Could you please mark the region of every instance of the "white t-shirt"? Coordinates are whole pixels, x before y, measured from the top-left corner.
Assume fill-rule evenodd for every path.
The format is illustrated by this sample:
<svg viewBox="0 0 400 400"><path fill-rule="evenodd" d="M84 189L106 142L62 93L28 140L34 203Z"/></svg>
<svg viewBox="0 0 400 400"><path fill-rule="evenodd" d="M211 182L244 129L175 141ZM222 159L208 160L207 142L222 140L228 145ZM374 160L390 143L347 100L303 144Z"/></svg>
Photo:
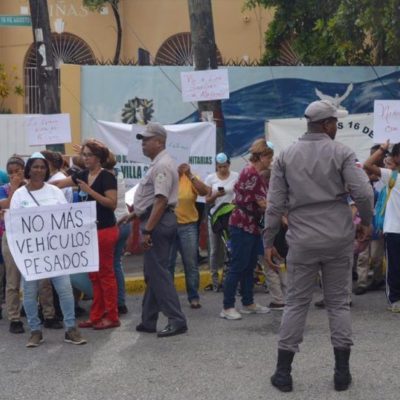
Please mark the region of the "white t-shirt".
<svg viewBox="0 0 400 400"><path fill-rule="evenodd" d="M219 179L216 172L207 176L204 183L212 189L212 194L214 194L218 191L218 187L224 187L226 195L216 198L214 206L209 210L212 215L216 209L223 203L230 203L233 201L234 195L233 189L235 184L238 179L239 173L232 171L230 171L230 175L225 179Z"/></svg>
<svg viewBox="0 0 400 400"><path fill-rule="evenodd" d="M44 185L41 189L32 191L31 192L37 202L40 206L49 205L66 204L67 201L61 189L53 185L44 182ZM15 191L12 197L10 205L10 209L26 208L30 207L34 207L38 206L27 190L26 186L23 186Z"/></svg>
<svg viewBox="0 0 400 400"><path fill-rule="evenodd" d="M125 196L126 188L125 181L122 172L118 172L117 179L117 206L114 212L117 221L118 221L123 217L129 213L125 200Z"/></svg>
<svg viewBox="0 0 400 400"><path fill-rule="evenodd" d="M395 184L392 190L386 206L384 223L383 230L384 233L400 233L400 173L399 173ZM381 179L383 184L388 187L389 182L392 172L392 170L384 168L381 168Z"/></svg>
<svg viewBox="0 0 400 400"><path fill-rule="evenodd" d="M72 203L73 201L73 188L71 187L67 187L60 190L64 191L63 192L67 201L67 202ZM64 174L60 171L57 172L49 178L48 182L50 183L56 181L61 180L66 178L66 175Z"/></svg>

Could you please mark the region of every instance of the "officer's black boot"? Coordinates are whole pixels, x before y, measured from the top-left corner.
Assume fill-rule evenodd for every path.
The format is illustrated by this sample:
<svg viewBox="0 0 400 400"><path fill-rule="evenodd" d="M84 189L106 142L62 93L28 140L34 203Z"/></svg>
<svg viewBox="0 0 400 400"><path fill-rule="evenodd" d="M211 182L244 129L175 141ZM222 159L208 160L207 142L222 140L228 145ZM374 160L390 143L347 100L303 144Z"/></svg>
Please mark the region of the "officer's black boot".
<svg viewBox="0 0 400 400"><path fill-rule="evenodd" d="M350 373L349 366L350 348L346 349L342 348L334 348L335 361L334 382L334 386L336 391L342 391L347 390L351 382L352 378Z"/></svg>
<svg viewBox="0 0 400 400"><path fill-rule="evenodd" d="M287 350L278 349L278 357L277 366L276 370L274 374L271 378L271 382L273 386L274 386L278 389L283 392L291 392L293 389L293 384L291 374L291 366L295 353Z"/></svg>

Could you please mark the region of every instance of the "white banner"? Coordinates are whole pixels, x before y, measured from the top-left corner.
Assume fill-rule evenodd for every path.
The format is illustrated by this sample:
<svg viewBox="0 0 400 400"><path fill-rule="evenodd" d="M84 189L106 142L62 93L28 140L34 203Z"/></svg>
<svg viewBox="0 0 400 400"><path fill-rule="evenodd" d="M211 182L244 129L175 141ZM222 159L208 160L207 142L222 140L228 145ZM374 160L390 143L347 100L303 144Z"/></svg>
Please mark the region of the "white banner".
<svg viewBox="0 0 400 400"><path fill-rule="evenodd" d="M374 100L374 130L375 134L374 141L376 143L384 143L389 139L392 144L400 142L400 100Z"/></svg>
<svg viewBox="0 0 400 400"><path fill-rule="evenodd" d="M335 140L349 146L355 152L357 157L360 162L364 162L369 157L370 149L374 144L373 135L373 114L353 114L338 120L338 128ZM278 155L280 151L298 140L307 130L306 118L292 118L290 119L275 119L267 122L267 138L273 143L274 147L275 155Z"/></svg>
<svg viewBox="0 0 400 400"><path fill-rule="evenodd" d="M8 210L5 215L5 223L9 248L18 268L25 279L29 281L78 273L99 271L99 259L96 220L96 208L94 200L89 202L71 203L63 205L32 207L12 210Z"/></svg>
<svg viewBox="0 0 400 400"><path fill-rule="evenodd" d="M209 174L215 172L216 127L213 123L205 122L196 123L169 125L164 125L168 133L166 146L169 153L175 160L178 165L185 162L191 165L192 172L203 179ZM136 138L136 134L143 131L145 127L142 125L133 125L121 123L116 123L104 121L97 121L97 138L103 142L116 154L118 165L124 176L127 188L130 188L137 184L146 172L151 160L143 155L142 150L141 141Z"/></svg>
<svg viewBox="0 0 400 400"><path fill-rule="evenodd" d="M229 98L229 92L228 69L209 69L211 70L206 70L186 72L181 72L181 78L182 98L183 102L210 101L214 100L227 99Z"/></svg>

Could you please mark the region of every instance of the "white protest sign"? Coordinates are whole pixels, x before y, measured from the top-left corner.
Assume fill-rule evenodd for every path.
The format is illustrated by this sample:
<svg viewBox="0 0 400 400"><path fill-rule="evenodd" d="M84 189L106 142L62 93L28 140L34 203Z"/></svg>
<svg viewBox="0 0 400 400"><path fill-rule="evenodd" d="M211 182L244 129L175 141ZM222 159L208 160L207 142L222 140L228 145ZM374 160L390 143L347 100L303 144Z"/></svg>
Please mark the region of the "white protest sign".
<svg viewBox="0 0 400 400"><path fill-rule="evenodd" d="M96 209L95 202L70 203L63 205L33 207L9 210L5 215L5 223L9 248L19 270L25 279L29 281L78 273L99 271L99 258L96 219Z"/></svg>
<svg viewBox="0 0 400 400"><path fill-rule="evenodd" d="M211 70L185 72L181 72L181 85L183 102L207 101L225 99L229 98L229 92L228 69L213 69Z"/></svg>
<svg viewBox="0 0 400 400"><path fill-rule="evenodd" d="M213 123L207 122L196 123L169 125L164 126L168 133L166 147L168 152L175 160L178 165L184 162L191 164L193 173L199 176L203 179L209 174L215 172L216 127ZM118 163L117 165L123 173L126 183L128 189L136 185L146 172L151 160L142 154L142 141L136 138L136 134L142 132L146 128L142 125L134 125L101 121L97 121L97 128L96 137L107 145L116 155Z"/></svg>
<svg viewBox="0 0 400 400"><path fill-rule="evenodd" d="M391 143L396 143L400 142L400 100L374 100L374 143L384 143L389 139Z"/></svg>
<svg viewBox="0 0 400 400"><path fill-rule="evenodd" d="M369 156L370 149L373 145L374 132L372 128L373 122L372 114L352 114L338 120L337 129L335 140L344 144L351 148L356 154L357 158L362 162L366 160ZM276 119L267 121L267 138L274 144L274 156L277 156L282 150L298 140L307 130L307 124L305 118L290 118L286 119Z"/></svg>
<svg viewBox="0 0 400 400"><path fill-rule="evenodd" d="M67 143L71 143L71 137L70 118L69 114L50 114L48 115L30 115L26 117L25 131L27 136L27 140L30 146L54 144Z"/></svg>

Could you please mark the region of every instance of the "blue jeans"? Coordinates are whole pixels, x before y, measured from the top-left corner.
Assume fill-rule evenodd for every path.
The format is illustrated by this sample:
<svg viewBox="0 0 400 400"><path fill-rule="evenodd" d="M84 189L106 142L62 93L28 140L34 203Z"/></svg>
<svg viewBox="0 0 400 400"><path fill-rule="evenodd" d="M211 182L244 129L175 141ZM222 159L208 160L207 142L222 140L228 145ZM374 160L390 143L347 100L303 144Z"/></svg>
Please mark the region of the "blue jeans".
<svg viewBox="0 0 400 400"><path fill-rule="evenodd" d="M257 261L259 241L260 236L248 233L242 229L232 226L230 226L231 256L231 260L226 278L224 284L224 298L223 303L224 309L234 308L235 302L235 296L237 291L238 283L240 283L242 303L245 307L254 303L253 294L254 277L253 276Z"/></svg>
<svg viewBox="0 0 400 400"><path fill-rule="evenodd" d="M75 326L75 319L74 300L72 288L70 281L70 277L66 275L50 278L59 297L60 306L64 317L64 325L66 330ZM22 278L23 294L23 303L27 318L27 321L31 331L41 330L41 322L38 316L38 288L39 280L33 281L27 281Z"/></svg>
<svg viewBox="0 0 400 400"><path fill-rule="evenodd" d="M123 268L122 263L122 256L126 241L130 234L131 230L131 223L121 224L119 227L119 235L118 240L115 246L114 255L114 269L115 277L117 282L118 296L118 306L122 306L125 305L125 280Z"/></svg>
<svg viewBox="0 0 400 400"><path fill-rule="evenodd" d="M181 254L185 275L186 288L189 302L199 299L198 288L199 290L199 277L198 258L197 254L198 248L198 236L197 223L191 223L187 224L178 224L176 239L171 248L169 265L168 269L174 277L177 251Z"/></svg>

